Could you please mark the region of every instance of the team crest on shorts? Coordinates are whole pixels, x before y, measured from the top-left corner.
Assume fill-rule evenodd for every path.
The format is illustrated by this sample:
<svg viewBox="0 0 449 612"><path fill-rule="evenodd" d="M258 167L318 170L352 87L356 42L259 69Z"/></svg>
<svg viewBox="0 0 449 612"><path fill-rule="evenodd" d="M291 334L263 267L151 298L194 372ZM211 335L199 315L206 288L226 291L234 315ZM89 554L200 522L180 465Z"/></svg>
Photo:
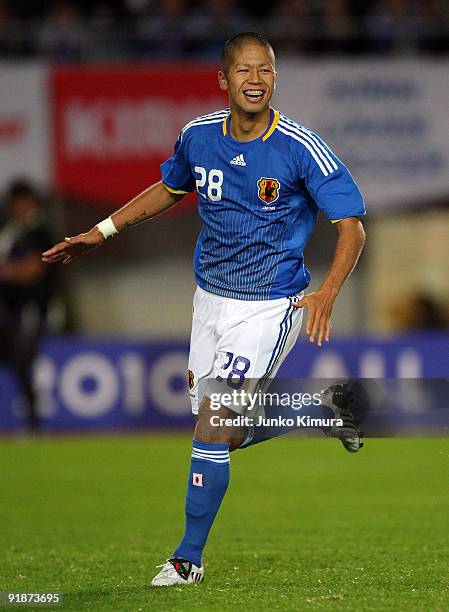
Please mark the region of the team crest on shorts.
<svg viewBox="0 0 449 612"><path fill-rule="evenodd" d="M190 370L188 370L188 386L191 391L194 385L194 375L192 371Z"/></svg>
<svg viewBox="0 0 449 612"><path fill-rule="evenodd" d="M261 177L258 182L258 197L263 201L268 204L272 203L278 199L279 195L280 184L278 180L273 178Z"/></svg>

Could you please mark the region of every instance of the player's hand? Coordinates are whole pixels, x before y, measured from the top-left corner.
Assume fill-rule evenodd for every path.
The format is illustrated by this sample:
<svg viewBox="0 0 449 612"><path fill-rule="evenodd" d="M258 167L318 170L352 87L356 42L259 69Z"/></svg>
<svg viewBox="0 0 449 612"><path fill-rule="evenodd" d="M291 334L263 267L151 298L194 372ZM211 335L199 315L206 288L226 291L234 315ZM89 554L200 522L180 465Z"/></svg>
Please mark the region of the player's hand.
<svg viewBox="0 0 449 612"><path fill-rule="evenodd" d="M330 319L334 303L339 291L333 288L320 288L320 289L305 296L297 303L292 305L296 308L300 308L307 307L306 333L309 337L310 342L314 343L316 335L318 339L317 343L320 348L324 337L327 343L330 339L330 334L331 326Z"/></svg>
<svg viewBox="0 0 449 612"><path fill-rule="evenodd" d="M63 241L42 254L42 261L45 263L56 263L61 262L64 264L69 264L77 257L88 253L97 248L106 240L96 226L87 232L73 237L68 237Z"/></svg>

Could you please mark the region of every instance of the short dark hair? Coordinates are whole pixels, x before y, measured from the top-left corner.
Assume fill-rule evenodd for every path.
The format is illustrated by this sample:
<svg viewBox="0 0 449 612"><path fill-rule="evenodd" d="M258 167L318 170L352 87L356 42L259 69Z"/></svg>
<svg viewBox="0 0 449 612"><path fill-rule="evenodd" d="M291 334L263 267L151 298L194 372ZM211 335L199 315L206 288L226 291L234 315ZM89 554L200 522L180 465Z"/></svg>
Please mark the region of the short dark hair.
<svg viewBox="0 0 449 612"><path fill-rule="evenodd" d="M261 34L254 32L242 32L229 39L224 45L221 56L221 68L223 72L226 72L232 62L234 51L247 43L259 44L274 54L272 46L268 40Z"/></svg>
<svg viewBox="0 0 449 612"><path fill-rule="evenodd" d="M26 197L32 198L34 200L38 203L40 203L39 195L33 185L27 179L23 178L18 178L13 181L10 185L7 191L7 200L11 201L19 198Z"/></svg>

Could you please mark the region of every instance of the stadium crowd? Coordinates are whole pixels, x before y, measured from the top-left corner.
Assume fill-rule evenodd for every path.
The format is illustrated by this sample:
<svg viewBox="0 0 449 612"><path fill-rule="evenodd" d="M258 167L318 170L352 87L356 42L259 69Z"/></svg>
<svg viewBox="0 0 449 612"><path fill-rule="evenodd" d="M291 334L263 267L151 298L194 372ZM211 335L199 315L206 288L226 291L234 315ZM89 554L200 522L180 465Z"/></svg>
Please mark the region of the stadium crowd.
<svg viewBox="0 0 449 612"><path fill-rule="evenodd" d="M0 57L38 56L55 61L76 61L121 60L140 58L216 57L224 39L236 32L249 29L264 32L273 42L278 52L286 54L434 54L449 53L449 0L366 0L362 3L351 0L120 0L89 2L85 0L55 0L51 2L27 2L23 0L0 0Z"/></svg>

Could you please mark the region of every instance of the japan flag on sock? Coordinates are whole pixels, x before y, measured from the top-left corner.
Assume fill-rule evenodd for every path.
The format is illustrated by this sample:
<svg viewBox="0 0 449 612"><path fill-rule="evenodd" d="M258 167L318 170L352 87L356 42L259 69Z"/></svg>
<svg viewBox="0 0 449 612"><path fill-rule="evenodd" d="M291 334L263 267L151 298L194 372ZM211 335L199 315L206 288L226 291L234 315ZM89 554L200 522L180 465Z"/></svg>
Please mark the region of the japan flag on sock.
<svg viewBox="0 0 449 612"><path fill-rule="evenodd" d="M205 476L201 473L193 473L192 476L192 484L195 486L202 487L204 486L203 481L203 477Z"/></svg>

